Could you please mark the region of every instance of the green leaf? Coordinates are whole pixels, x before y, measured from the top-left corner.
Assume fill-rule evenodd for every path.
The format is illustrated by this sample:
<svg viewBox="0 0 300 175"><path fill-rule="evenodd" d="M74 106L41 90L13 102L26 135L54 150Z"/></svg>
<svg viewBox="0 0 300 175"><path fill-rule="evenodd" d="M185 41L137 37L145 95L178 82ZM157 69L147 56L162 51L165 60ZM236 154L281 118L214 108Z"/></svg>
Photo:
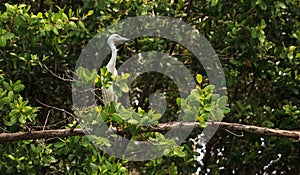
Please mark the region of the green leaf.
<svg viewBox="0 0 300 175"><path fill-rule="evenodd" d="M17 109L13 109L9 114L9 116L14 117L19 115L20 113L21 112Z"/></svg>
<svg viewBox="0 0 300 175"><path fill-rule="evenodd" d="M181 98L176 98L176 103L180 108L181 106Z"/></svg>
<svg viewBox="0 0 300 175"><path fill-rule="evenodd" d="M5 6L9 12L13 13L15 11L15 7L7 3L5 3Z"/></svg>
<svg viewBox="0 0 300 175"><path fill-rule="evenodd" d="M82 29L86 29L84 23L81 21L79 21L78 24L81 28Z"/></svg>
<svg viewBox="0 0 300 175"><path fill-rule="evenodd" d="M27 27L28 25L28 23L24 20L27 20L23 17L25 16L18 15L20 16L16 16L14 19L14 24L19 27Z"/></svg>
<svg viewBox="0 0 300 175"><path fill-rule="evenodd" d="M206 123L203 117L199 116L197 118L197 122L198 120L200 125L203 129L204 128L206 127Z"/></svg>
<svg viewBox="0 0 300 175"><path fill-rule="evenodd" d="M25 86L22 84L18 84L13 87L13 91L18 92L22 91L23 89L24 91Z"/></svg>
<svg viewBox="0 0 300 175"><path fill-rule="evenodd" d="M7 97L5 97L1 99L1 104L7 104L11 102L11 98Z"/></svg>
<svg viewBox="0 0 300 175"><path fill-rule="evenodd" d="M217 103L219 108L223 109L227 104L228 98L227 96L223 96L219 98Z"/></svg>
<svg viewBox="0 0 300 175"><path fill-rule="evenodd" d="M226 107L225 107L223 112L224 114L228 114L230 112L230 108Z"/></svg>
<svg viewBox="0 0 300 175"><path fill-rule="evenodd" d="M89 10L87 14L87 16L91 16L94 12L93 10Z"/></svg>
<svg viewBox="0 0 300 175"><path fill-rule="evenodd" d="M261 22L260 26L262 29L266 27L266 23L264 19L262 19Z"/></svg>
<svg viewBox="0 0 300 175"><path fill-rule="evenodd" d="M254 4L258 5L263 1L261 0L256 0L256 3Z"/></svg>
<svg viewBox="0 0 300 175"><path fill-rule="evenodd" d="M22 114L19 118L19 122L22 124L25 124L26 122L27 117L26 116Z"/></svg>
<svg viewBox="0 0 300 175"><path fill-rule="evenodd" d="M6 40L4 36L1 36L0 39L0 47L5 47L6 45Z"/></svg>
<svg viewBox="0 0 300 175"><path fill-rule="evenodd" d="M197 100L200 98L199 91L198 89L194 89L191 91L191 95Z"/></svg>
<svg viewBox="0 0 300 175"><path fill-rule="evenodd" d="M257 38L257 30L255 30L254 27L251 31L251 36L253 39ZM230 62L232 62L231 60Z"/></svg>
<svg viewBox="0 0 300 175"><path fill-rule="evenodd" d="M21 4L17 7L20 9L21 9L27 6L26 4Z"/></svg>
<svg viewBox="0 0 300 175"><path fill-rule="evenodd" d="M141 120L141 119L138 113L134 112L132 114L132 119L139 121Z"/></svg>
<svg viewBox="0 0 300 175"><path fill-rule="evenodd" d="M263 0L259 5L260 8L265 11L267 8L267 6Z"/></svg>
<svg viewBox="0 0 300 175"><path fill-rule="evenodd" d="M292 52L298 47L294 46L290 46L289 49L290 52Z"/></svg>
<svg viewBox="0 0 300 175"><path fill-rule="evenodd" d="M205 104L204 106L204 110L209 112L210 111L212 110L212 105L210 104Z"/></svg>
<svg viewBox="0 0 300 175"><path fill-rule="evenodd" d="M217 5L218 4L218 0L212 0L211 3L212 8L213 7Z"/></svg>
<svg viewBox="0 0 300 175"><path fill-rule="evenodd" d="M10 122L6 124L9 126L11 126L17 123L17 115L14 116L13 115L10 119Z"/></svg>
<svg viewBox="0 0 300 175"><path fill-rule="evenodd" d="M212 94L211 96L211 100L212 102L216 102L219 98L219 94Z"/></svg>
<svg viewBox="0 0 300 175"><path fill-rule="evenodd" d="M128 93L129 92L129 88L125 82L121 82L120 84L120 88L122 92Z"/></svg>
<svg viewBox="0 0 300 175"><path fill-rule="evenodd" d="M200 127L205 128L207 126L206 122L199 122L200 126Z"/></svg>
<svg viewBox="0 0 300 175"><path fill-rule="evenodd" d="M208 112L201 114L201 116L199 117L203 118L204 121L207 121L209 119L210 115L210 113L206 113Z"/></svg>
<svg viewBox="0 0 300 175"><path fill-rule="evenodd" d="M181 151L183 150L178 148L176 149L174 149L174 154L178 156L179 157L184 157L185 156L185 152Z"/></svg>
<svg viewBox="0 0 300 175"><path fill-rule="evenodd" d="M112 116L113 121L118 122L116 123L121 123L122 121L122 119L119 114L113 113Z"/></svg>
<svg viewBox="0 0 300 175"><path fill-rule="evenodd" d="M289 59L293 59L294 55L293 52L289 52L287 55L287 56Z"/></svg>
<svg viewBox="0 0 300 175"><path fill-rule="evenodd" d="M113 84L113 88L115 95L118 95L116 96L121 97L122 96L122 92L120 88L118 86L114 85Z"/></svg>
<svg viewBox="0 0 300 175"><path fill-rule="evenodd" d="M213 110L211 113L215 119L218 119L216 120L221 121L223 118L223 113L221 109L217 108L218 109Z"/></svg>
<svg viewBox="0 0 300 175"><path fill-rule="evenodd" d="M135 125L139 123L137 120L131 118L131 120L130 118L127 122L131 124L134 124Z"/></svg>
<svg viewBox="0 0 300 175"><path fill-rule="evenodd" d="M90 162L90 168L95 170L99 168L98 167L95 163Z"/></svg>
<svg viewBox="0 0 300 175"><path fill-rule="evenodd" d="M140 115L142 115L146 112L140 107L138 107L138 114Z"/></svg>
<svg viewBox="0 0 300 175"><path fill-rule="evenodd" d="M33 111L32 107L28 106L26 106L22 109L22 113L25 115L28 115L33 112Z"/></svg>
<svg viewBox="0 0 300 175"><path fill-rule="evenodd" d="M156 121L160 119L162 115L160 114L153 114L152 116L152 120Z"/></svg>
<svg viewBox="0 0 300 175"><path fill-rule="evenodd" d="M199 85L200 84L201 84L203 80L203 79L202 75L198 74L196 75L196 79Z"/></svg>
<svg viewBox="0 0 300 175"><path fill-rule="evenodd" d="M11 100L11 102L14 98L14 94L13 91L9 91L8 94L7 98L8 96Z"/></svg>
<svg viewBox="0 0 300 175"><path fill-rule="evenodd" d="M7 31L4 35L4 38L7 40L11 39L15 37L15 34L8 32Z"/></svg>
<svg viewBox="0 0 300 175"><path fill-rule="evenodd" d="M38 18L43 18L43 14L40 12L38 12L37 17Z"/></svg>
<svg viewBox="0 0 300 175"><path fill-rule="evenodd" d="M214 85L209 85L205 87L204 90L204 91L212 93L210 92L213 92L214 88L215 88Z"/></svg>
<svg viewBox="0 0 300 175"><path fill-rule="evenodd" d="M122 120L126 120L130 118L131 118L132 114L131 112L125 110L123 111L122 111L119 113L120 117Z"/></svg>
<svg viewBox="0 0 300 175"><path fill-rule="evenodd" d="M288 7L282 2L278 2L278 4L282 9L286 9Z"/></svg>
<svg viewBox="0 0 300 175"><path fill-rule="evenodd" d="M69 24L71 27L75 29L76 27L77 29L77 26L75 22L71 21L70 20Z"/></svg>
<svg viewBox="0 0 300 175"><path fill-rule="evenodd" d="M64 142L57 142L53 145L55 146L53 147L60 148L66 145Z"/></svg>
<svg viewBox="0 0 300 175"><path fill-rule="evenodd" d="M258 33L258 38L260 42L265 42L265 35L261 33Z"/></svg>
<svg viewBox="0 0 300 175"><path fill-rule="evenodd" d="M6 156L12 160L15 160L15 157L13 155L10 154Z"/></svg>
<svg viewBox="0 0 300 175"><path fill-rule="evenodd" d="M55 35L59 35L57 28L52 26L51 29Z"/></svg>
<svg viewBox="0 0 300 175"><path fill-rule="evenodd" d="M130 74L128 73L126 73L122 75L121 79L124 80L129 78L130 76Z"/></svg>
<svg viewBox="0 0 300 175"><path fill-rule="evenodd" d="M183 116L183 120L186 121L195 121L196 115L197 117L196 112L195 114L192 110L188 109L184 109L184 114L186 115Z"/></svg>

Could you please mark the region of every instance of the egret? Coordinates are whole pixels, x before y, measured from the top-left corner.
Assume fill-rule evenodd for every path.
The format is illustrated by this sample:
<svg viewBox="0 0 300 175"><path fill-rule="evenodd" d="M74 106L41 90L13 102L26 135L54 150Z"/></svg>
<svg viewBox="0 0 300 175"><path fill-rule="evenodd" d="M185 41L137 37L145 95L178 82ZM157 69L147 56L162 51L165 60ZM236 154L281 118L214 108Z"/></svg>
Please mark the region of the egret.
<svg viewBox="0 0 300 175"><path fill-rule="evenodd" d="M130 41L130 39L128 39L117 34L114 34L110 35L107 41L107 43L110 48L112 52L111 58L107 65L106 64L107 70L113 75L111 76L116 76L118 75L116 67L117 49L115 44L117 43L115 42L123 42ZM103 97L103 101L105 106L112 101L117 101L118 99L118 98L114 93L113 87L112 85L107 89L103 89L102 91Z"/></svg>

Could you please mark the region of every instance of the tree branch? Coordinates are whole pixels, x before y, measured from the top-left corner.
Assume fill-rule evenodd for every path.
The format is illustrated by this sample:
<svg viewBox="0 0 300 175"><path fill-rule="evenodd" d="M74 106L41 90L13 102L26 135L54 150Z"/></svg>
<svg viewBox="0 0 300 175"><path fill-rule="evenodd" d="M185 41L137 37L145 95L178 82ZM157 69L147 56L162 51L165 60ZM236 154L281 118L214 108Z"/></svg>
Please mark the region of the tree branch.
<svg viewBox="0 0 300 175"><path fill-rule="evenodd" d="M23 140L39 139L46 138L56 138L61 137L78 136L82 136L87 134L93 134L93 130L89 128L87 129L74 129L73 131L69 129L48 130L38 131L27 132L7 133L0 133L0 142L9 142ZM218 126L218 129L234 131L242 131L251 133L256 134L268 136L273 136L289 138L293 138L299 140L300 138L300 131L275 129L268 128L250 125L247 125L235 123L217 122L209 121L211 122L207 122L207 126ZM161 123L154 127L150 125L147 130L143 131L143 133L150 132L160 132L167 131L171 129L187 129L193 127L196 129L203 129L197 122L189 122L191 123L183 122L172 122L170 123ZM116 129L110 129L106 132L112 133L116 131ZM124 134L123 130L118 132L117 134Z"/></svg>

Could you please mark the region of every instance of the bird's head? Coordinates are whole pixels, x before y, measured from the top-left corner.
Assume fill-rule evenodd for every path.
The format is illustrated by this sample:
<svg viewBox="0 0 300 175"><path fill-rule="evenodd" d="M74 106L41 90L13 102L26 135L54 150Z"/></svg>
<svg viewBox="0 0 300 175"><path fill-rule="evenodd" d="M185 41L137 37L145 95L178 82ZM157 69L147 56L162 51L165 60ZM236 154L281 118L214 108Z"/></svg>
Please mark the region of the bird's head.
<svg viewBox="0 0 300 175"><path fill-rule="evenodd" d="M118 34L114 34L110 35L107 41L107 43L110 47L115 46L116 42L123 42L130 41L130 39L123 37Z"/></svg>

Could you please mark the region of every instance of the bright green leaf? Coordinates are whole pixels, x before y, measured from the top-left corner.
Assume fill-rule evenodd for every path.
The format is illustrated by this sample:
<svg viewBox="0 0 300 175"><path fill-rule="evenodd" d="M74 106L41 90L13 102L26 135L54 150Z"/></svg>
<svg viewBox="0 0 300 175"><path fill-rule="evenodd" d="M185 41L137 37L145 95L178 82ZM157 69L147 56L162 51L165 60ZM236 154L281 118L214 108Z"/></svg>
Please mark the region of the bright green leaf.
<svg viewBox="0 0 300 175"><path fill-rule="evenodd" d="M85 26L83 22L81 21L79 21L78 24L81 28L81 29L85 29Z"/></svg>
<svg viewBox="0 0 300 175"><path fill-rule="evenodd" d="M12 160L15 160L15 157L12 155L10 154L6 157L8 157Z"/></svg>
<svg viewBox="0 0 300 175"><path fill-rule="evenodd" d="M87 14L87 16L91 16L94 12L93 10L89 10Z"/></svg>
<svg viewBox="0 0 300 175"><path fill-rule="evenodd" d="M5 3L5 5L8 11L12 13L15 11L15 7L7 3Z"/></svg>
<svg viewBox="0 0 300 175"><path fill-rule="evenodd" d="M121 79L123 79L124 80L129 78L130 76L130 74L128 73L126 73L122 75Z"/></svg>
<svg viewBox="0 0 300 175"><path fill-rule="evenodd" d="M203 80L203 79L202 75L198 74L196 75L196 79L199 85L200 84L201 84Z"/></svg>

